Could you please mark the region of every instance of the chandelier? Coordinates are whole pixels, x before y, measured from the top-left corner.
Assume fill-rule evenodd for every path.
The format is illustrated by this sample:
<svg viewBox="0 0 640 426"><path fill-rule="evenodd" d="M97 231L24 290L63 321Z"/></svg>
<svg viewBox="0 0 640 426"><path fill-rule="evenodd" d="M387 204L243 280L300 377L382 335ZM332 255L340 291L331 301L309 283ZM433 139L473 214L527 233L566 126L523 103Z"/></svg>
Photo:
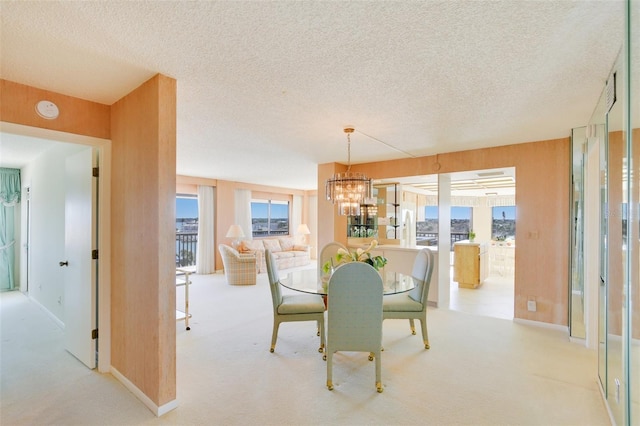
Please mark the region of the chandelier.
<svg viewBox="0 0 640 426"><path fill-rule="evenodd" d="M371 197L372 189L372 180L368 178L362 173L352 173L350 170L351 166L350 161L350 134L354 132L354 128L345 128L344 131L347 135L348 151L348 166L346 172L342 173L337 173L325 182L326 199L334 204L338 204L338 213L341 215L348 215L355 216L360 215L360 206L365 203L365 199Z"/></svg>

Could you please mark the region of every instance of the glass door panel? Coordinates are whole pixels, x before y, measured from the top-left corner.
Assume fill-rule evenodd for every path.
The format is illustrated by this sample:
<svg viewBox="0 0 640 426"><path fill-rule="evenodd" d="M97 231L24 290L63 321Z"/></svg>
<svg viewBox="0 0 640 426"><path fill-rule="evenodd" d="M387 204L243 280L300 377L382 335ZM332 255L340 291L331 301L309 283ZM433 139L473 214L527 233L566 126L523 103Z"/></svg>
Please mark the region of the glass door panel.
<svg viewBox="0 0 640 426"><path fill-rule="evenodd" d="M624 402L626 397L624 370L624 354L625 312L624 289L628 278L627 256L631 248L628 243L629 239L627 211L629 201L628 180L628 169L629 159L627 155L628 150L622 129L622 101L621 96L624 92L621 79L617 79L620 63L618 62L608 82L610 91L612 83L617 92L613 97L613 106L611 96L608 97L610 108L606 116L606 130L608 154L608 207L609 211L608 232L608 259L606 287L606 302L607 315L606 328L607 356L606 360L607 376L607 398L611 412L617 424L625 424Z"/></svg>
<svg viewBox="0 0 640 426"><path fill-rule="evenodd" d="M586 128L573 128L571 141L572 147L572 165L571 212L572 216L571 237L571 251L569 309L569 327L571 337L584 339L586 335L586 325L584 304L585 300L584 283L584 237L585 233L584 224L585 184Z"/></svg>
<svg viewBox="0 0 640 426"><path fill-rule="evenodd" d="M629 2L629 24L627 38L629 45L628 52L635 52L631 57L628 69L629 75L629 86L627 90L629 110L627 130L630 136L633 161L632 171L630 180L633 197L632 204L635 208L633 218L634 228L640 226L640 105L640 53L640 8L636 2L633 8ZM629 285L628 298L629 313L628 320L630 325L626 340L628 357L627 368L627 376L629 381L628 402L628 424L640 424L640 283L640 248L638 247L640 239L640 231L634 232L633 263Z"/></svg>

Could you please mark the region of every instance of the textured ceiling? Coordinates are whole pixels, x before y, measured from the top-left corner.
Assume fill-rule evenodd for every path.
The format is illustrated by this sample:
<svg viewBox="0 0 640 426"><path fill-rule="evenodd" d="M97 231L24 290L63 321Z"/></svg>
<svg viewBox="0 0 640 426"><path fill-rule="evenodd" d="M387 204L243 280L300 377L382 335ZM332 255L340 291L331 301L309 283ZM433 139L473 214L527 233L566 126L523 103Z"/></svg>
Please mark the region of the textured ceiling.
<svg viewBox="0 0 640 426"><path fill-rule="evenodd" d="M313 190L317 185L316 164L347 161L345 125L355 126L351 150L352 163L409 157L569 136L571 128L586 125L621 46L623 31L623 1L497 1L319 1L125 2L1 1L0 78L110 105L157 73L177 79L177 174ZM10 139L5 133L2 146L8 147Z"/></svg>

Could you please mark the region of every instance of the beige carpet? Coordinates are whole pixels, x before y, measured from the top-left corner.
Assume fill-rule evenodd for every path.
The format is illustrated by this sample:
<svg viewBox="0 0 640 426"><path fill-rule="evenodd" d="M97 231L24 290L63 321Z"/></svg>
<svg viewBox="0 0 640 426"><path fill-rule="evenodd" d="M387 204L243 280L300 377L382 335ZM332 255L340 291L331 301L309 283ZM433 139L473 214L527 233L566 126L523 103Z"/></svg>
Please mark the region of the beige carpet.
<svg viewBox="0 0 640 426"><path fill-rule="evenodd" d="M29 299L18 292L1 293L1 328L0 425L102 425L174 424L185 425L315 425L609 425L609 420L596 383L597 353L570 342L565 332L445 309L431 309L428 314L431 349L424 351L419 334L411 337L407 320L385 320L382 362L383 394L375 392L374 365L363 353L338 353L334 358L334 391L326 390L326 364L317 351L318 343L314 323L282 323L275 353L269 352L272 323L272 309L266 274L260 274L256 286L229 287L221 275L195 276L191 291L192 329L186 332L183 322L177 322L178 408L158 419L112 376L88 370L62 348L62 331Z"/></svg>

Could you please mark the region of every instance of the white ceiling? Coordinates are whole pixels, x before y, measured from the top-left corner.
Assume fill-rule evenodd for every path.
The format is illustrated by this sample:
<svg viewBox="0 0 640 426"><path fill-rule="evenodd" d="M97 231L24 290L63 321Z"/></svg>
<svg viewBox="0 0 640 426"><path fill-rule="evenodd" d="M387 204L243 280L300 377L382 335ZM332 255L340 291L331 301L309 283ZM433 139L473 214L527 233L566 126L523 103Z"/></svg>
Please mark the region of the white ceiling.
<svg viewBox="0 0 640 426"><path fill-rule="evenodd" d="M316 164L348 160L343 126L354 125L351 152L352 163L418 156L569 136L572 128L587 125L621 45L623 29L623 1L504 1L202 1L198 2L116 1L103 2L35 1L0 2L0 78L110 105L158 72L177 79L177 174L181 174L303 189L317 188ZM19 162L12 135L2 134L0 164Z"/></svg>

